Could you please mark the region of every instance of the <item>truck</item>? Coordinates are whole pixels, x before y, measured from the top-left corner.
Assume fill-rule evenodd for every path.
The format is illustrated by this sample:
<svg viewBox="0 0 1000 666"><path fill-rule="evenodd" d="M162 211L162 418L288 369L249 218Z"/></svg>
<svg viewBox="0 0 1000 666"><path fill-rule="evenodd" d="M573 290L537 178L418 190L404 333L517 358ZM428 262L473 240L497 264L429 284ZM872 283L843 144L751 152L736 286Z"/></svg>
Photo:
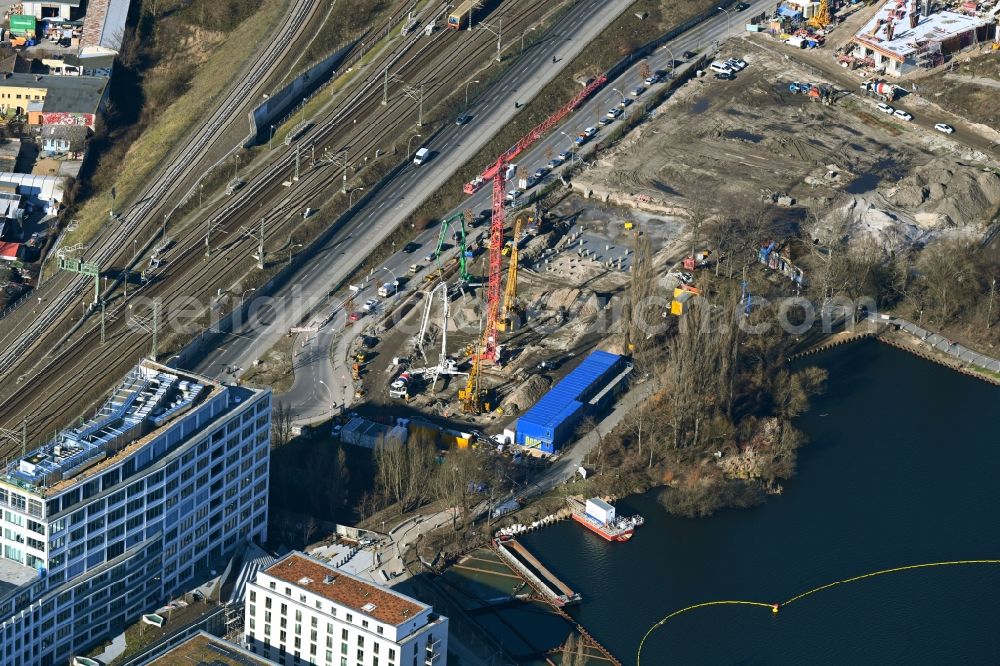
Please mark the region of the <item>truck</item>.
<svg viewBox="0 0 1000 666"><path fill-rule="evenodd" d="M387 283L380 286L377 291L378 296L385 298L391 296L395 294L397 289L395 283Z"/></svg>
<svg viewBox="0 0 1000 666"><path fill-rule="evenodd" d="M413 161L414 164L419 166L424 164L428 160L430 156L430 151L426 148L421 148L416 151Z"/></svg>

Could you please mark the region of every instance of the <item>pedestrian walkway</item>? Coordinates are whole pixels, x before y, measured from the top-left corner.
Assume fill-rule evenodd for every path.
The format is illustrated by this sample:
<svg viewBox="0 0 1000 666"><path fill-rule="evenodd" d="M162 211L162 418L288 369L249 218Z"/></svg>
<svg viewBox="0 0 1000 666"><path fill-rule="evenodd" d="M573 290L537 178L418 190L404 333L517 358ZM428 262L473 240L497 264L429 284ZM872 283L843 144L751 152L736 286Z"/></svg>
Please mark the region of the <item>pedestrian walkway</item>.
<svg viewBox="0 0 1000 666"><path fill-rule="evenodd" d="M972 350L937 333L932 332L902 318L885 315L872 315L869 319L874 323L886 323L912 335L925 344L938 351L943 352L967 364L993 372L1000 373L1000 360L982 354Z"/></svg>

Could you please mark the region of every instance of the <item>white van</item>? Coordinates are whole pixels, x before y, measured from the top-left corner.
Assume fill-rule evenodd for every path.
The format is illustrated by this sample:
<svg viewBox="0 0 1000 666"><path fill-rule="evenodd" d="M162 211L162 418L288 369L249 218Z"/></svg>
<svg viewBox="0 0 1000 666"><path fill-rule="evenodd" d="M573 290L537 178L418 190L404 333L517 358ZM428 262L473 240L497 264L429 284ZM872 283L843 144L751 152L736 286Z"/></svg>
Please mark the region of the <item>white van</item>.
<svg viewBox="0 0 1000 666"><path fill-rule="evenodd" d="M719 61L713 61L708 67L715 72L720 73L731 73L732 69L729 65L723 62Z"/></svg>
<svg viewBox="0 0 1000 666"><path fill-rule="evenodd" d="M414 158L413 163L418 166L424 164L428 160L430 155L430 151L426 148L421 148L416 151Z"/></svg>

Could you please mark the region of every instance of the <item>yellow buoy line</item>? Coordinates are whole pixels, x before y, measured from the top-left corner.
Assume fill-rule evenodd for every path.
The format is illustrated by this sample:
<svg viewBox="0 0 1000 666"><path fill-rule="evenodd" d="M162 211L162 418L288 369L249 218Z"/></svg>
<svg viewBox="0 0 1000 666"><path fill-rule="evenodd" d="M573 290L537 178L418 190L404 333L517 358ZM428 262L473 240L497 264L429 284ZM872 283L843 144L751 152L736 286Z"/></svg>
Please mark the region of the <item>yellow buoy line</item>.
<svg viewBox="0 0 1000 666"><path fill-rule="evenodd" d="M808 590L792 597L786 601L777 603L769 603L745 600L721 600L697 603L677 610L669 614L650 627L640 642L637 653L637 666L641 666L641 655L644 644L652 633L672 619L683 614L703 608L714 606L732 605L739 606L754 606L769 609L776 615L780 609L805 598L837 586L848 584L883 575L936 567L979 565L1000 565L1000 559L978 559L934 562L909 565L885 569L831 582Z"/></svg>

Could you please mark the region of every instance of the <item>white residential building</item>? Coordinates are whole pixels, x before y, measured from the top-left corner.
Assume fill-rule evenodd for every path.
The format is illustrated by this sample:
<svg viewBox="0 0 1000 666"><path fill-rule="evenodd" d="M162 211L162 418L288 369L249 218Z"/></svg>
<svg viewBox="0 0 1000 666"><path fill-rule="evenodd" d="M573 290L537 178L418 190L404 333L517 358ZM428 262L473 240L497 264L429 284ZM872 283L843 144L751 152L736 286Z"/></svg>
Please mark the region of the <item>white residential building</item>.
<svg viewBox="0 0 1000 666"><path fill-rule="evenodd" d="M248 585L244 629L247 646L253 652L284 665L309 664L320 666L445 666L447 660L448 618L435 614L430 606L385 587L367 581L299 552L292 552L263 571Z"/></svg>
<svg viewBox="0 0 1000 666"><path fill-rule="evenodd" d="M0 559L0 664L64 665L70 657L106 639L146 612L152 612L171 596L201 581L244 541L266 536L270 430L270 391L224 385L145 360L134 368L92 418L55 435L53 439L0 471L0 512L2 516Z"/></svg>

